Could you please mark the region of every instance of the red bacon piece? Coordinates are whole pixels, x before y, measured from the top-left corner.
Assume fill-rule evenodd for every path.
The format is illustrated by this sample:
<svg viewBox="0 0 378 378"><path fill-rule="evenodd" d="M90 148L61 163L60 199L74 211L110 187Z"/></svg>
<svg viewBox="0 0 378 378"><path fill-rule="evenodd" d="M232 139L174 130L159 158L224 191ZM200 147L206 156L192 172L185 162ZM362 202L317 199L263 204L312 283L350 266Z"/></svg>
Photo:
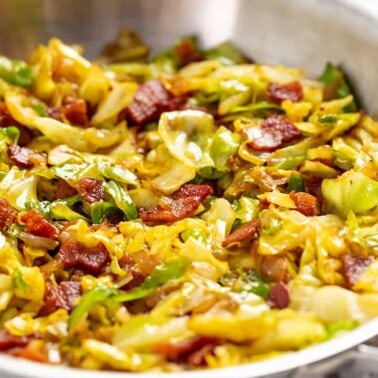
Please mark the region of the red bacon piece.
<svg viewBox="0 0 378 378"><path fill-rule="evenodd" d="M289 195L296 205L298 211L307 216L315 216L317 213L317 198L314 196L305 192L296 192L292 191Z"/></svg>
<svg viewBox="0 0 378 378"><path fill-rule="evenodd" d="M41 316L45 316L55 311L60 308L64 309L70 312L76 305L77 300L81 294L81 290L80 283L75 281L66 281L61 283L58 285L54 285L48 282L46 284L46 289L44 301L44 307L41 312Z"/></svg>
<svg viewBox="0 0 378 378"><path fill-rule="evenodd" d="M374 257L372 256L365 257L359 256L344 255L341 259L342 263L342 273L344 277L348 288L352 288L357 282L360 277L366 270L374 261Z"/></svg>
<svg viewBox="0 0 378 378"><path fill-rule="evenodd" d="M264 120L260 128L253 127L246 130L245 133L249 141L248 144L253 150L260 151L271 152L281 147L286 143L292 142L301 136L301 132L287 119L279 116L273 115Z"/></svg>
<svg viewBox="0 0 378 378"><path fill-rule="evenodd" d="M167 91L159 80L153 80L143 84L138 88L132 101L127 110L128 115L134 123L139 125L148 122L157 120L161 114L161 113L169 110L173 110L171 105L172 99L172 95Z"/></svg>
<svg viewBox="0 0 378 378"><path fill-rule="evenodd" d="M263 125L262 123L262 128L278 134L282 140L282 143L288 143L293 141L297 139L301 136L301 132L297 129L295 125L293 124L286 118L275 115L272 115L264 120Z"/></svg>
<svg viewBox="0 0 378 378"><path fill-rule="evenodd" d="M159 354L163 356L172 361L178 362L181 361L186 361L195 366L199 366L203 364L205 355L209 353L220 343L219 339L211 337L196 336L191 339L179 342L170 342L162 343L158 344L155 348L155 353Z"/></svg>
<svg viewBox="0 0 378 378"><path fill-rule="evenodd" d="M72 97L66 97L61 108L61 112L64 116L71 124L84 127L88 127L89 125L87 104L86 104L85 100Z"/></svg>
<svg viewBox="0 0 378 378"><path fill-rule="evenodd" d="M78 192L84 199L86 201L91 204L100 201L104 199L105 193L104 188L101 181L94 178L88 177L84 177L77 183L76 188Z"/></svg>
<svg viewBox="0 0 378 378"><path fill-rule="evenodd" d="M99 243L94 247L88 247L81 243L73 239L66 239L61 245L59 251L55 257L57 260L62 262L65 268L73 268L73 267L85 270L97 274L101 273L106 264L110 261L110 255L104 244Z"/></svg>
<svg viewBox="0 0 378 378"><path fill-rule="evenodd" d="M8 155L11 161L16 165L21 168L28 169L33 168L34 164L32 160L34 153L31 149L24 147L20 147L19 145L15 144L11 144L8 148Z"/></svg>
<svg viewBox="0 0 378 378"><path fill-rule="evenodd" d="M286 282L288 279L288 261L287 257L276 255L269 255L261 257L260 271L263 277L268 280L277 282L278 281L282 281Z"/></svg>
<svg viewBox="0 0 378 378"><path fill-rule="evenodd" d="M286 286L283 282L280 281L272 288L270 293L267 299L267 302L271 308L283 309L284 308L288 307L288 306L290 302L290 295L288 290Z"/></svg>
<svg viewBox="0 0 378 378"><path fill-rule="evenodd" d="M190 63L203 60L203 57L196 48L192 41L187 39L183 39L179 44L175 46L175 52L179 59L181 67L189 64Z"/></svg>
<svg viewBox="0 0 378 378"><path fill-rule="evenodd" d="M226 248L234 244L248 241L254 238L258 235L258 219L254 219L238 227L229 235L228 235L222 243L222 246Z"/></svg>
<svg viewBox="0 0 378 378"><path fill-rule="evenodd" d="M293 81L285 84L269 83L267 91L268 96L274 103L281 104L285 100L289 100L293 102L299 102L303 97L303 90L301 85L299 81Z"/></svg>
<svg viewBox="0 0 378 378"><path fill-rule="evenodd" d="M17 212L14 210L6 199L0 197L0 231L4 229L5 227L9 227L12 223L14 223L17 217Z"/></svg>
<svg viewBox="0 0 378 378"><path fill-rule="evenodd" d="M171 222L186 218L192 215L206 198L214 192L211 187L207 185L203 185L185 184L170 197L165 197L159 201L158 205L148 210L141 209L139 215L142 220L146 222Z"/></svg>
<svg viewBox="0 0 378 378"><path fill-rule="evenodd" d="M29 338L25 336L21 337L19 336L15 336L9 333L8 331L4 330L0 330L0 351L6 351L12 348L18 347L22 347L26 346L29 340Z"/></svg>
<svg viewBox="0 0 378 378"><path fill-rule="evenodd" d="M20 221L25 224L27 231L35 235L51 239L56 239L58 235L58 231L56 227L51 223L43 218L43 216L36 210L32 209L27 211L22 212L19 217Z"/></svg>

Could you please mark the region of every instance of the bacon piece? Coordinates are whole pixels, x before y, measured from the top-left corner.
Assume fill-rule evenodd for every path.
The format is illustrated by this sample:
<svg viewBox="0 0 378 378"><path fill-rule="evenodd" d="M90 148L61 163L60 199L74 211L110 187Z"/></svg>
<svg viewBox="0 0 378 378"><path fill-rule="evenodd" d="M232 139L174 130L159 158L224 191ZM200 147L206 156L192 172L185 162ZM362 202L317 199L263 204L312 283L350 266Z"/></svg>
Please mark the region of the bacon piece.
<svg viewBox="0 0 378 378"><path fill-rule="evenodd" d="M28 169L32 168L34 165L31 159L34 153L31 149L24 147L20 147L19 145L15 144L11 144L8 148L8 155L11 161L16 165L21 168Z"/></svg>
<svg viewBox="0 0 378 378"><path fill-rule="evenodd" d="M194 45L191 40L185 39L175 46L175 50L176 54L178 57L180 62L180 66L182 67L189 64L190 63L203 60L203 57L199 52Z"/></svg>
<svg viewBox="0 0 378 378"><path fill-rule="evenodd" d="M222 246L226 248L232 245L237 243L249 241L254 238L258 235L258 220L254 219L238 227L229 235L228 235L222 243Z"/></svg>
<svg viewBox="0 0 378 378"><path fill-rule="evenodd" d="M290 297L289 292L286 286L283 282L280 281L272 288L267 300L268 305L272 308L282 309L288 307L288 306L290 302Z"/></svg>
<svg viewBox="0 0 378 378"><path fill-rule="evenodd" d="M145 210L143 209L139 210L139 215L142 220L146 222L171 222L186 218L192 215L206 198L213 193L213 189L207 185L184 184L180 189L173 193L171 197L165 197L159 201L158 205L150 209Z"/></svg>
<svg viewBox="0 0 378 378"><path fill-rule="evenodd" d="M61 109L61 112L66 119L73 125L81 126L84 127L88 127L89 125L87 104L86 104L85 100L72 97L68 97L64 99L63 105Z"/></svg>
<svg viewBox="0 0 378 378"><path fill-rule="evenodd" d="M317 198L314 196L305 192L296 192L292 191L289 195L290 197L294 202L297 207L297 210L303 214L307 216L315 216L317 213Z"/></svg>
<svg viewBox="0 0 378 378"><path fill-rule="evenodd" d="M20 221L25 224L27 231L35 235L51 239L56 239L58 235L58 231L56 227L51 223L43 218L43 216L36 210L32 209L27 211L22 212L19 216Z"/></svg>
<svg viewBox="0 0 378 378"><path fill-rule="evenodd" d="M133 122L138 125L157 120L162 112L171 110L170 103L172 99L172 95L167 91L159 80L151 80L139 86L131 103L128 108L127 112Z"/></svg>
<svg viewBox="0 0 378 378"><path fill-rule="evenodd" d="M0 197L0 231L4 229L5 227L9 227L12 223L14 223L17 217L17 212L14 210L6 199Z"/></svg>
<svg viewBox="0 0 378 378"><path fill-rule="evenodd" d="M46 284L46 288L44 302L44 307L41 311L41 315L45 316L55 311L61 307L69 312L76 306L77 299L81 296L81 290L80 283L75 281L65 281L56 286L48 282Z"/></svg>
<svg viewBox="0 0 378 378"><path fill-rule="evenodd" d="M299 102L303 97L303 90L301 85L299 81L293 81L285 84L269 83L267 91L268 96L274 103L281 104L285 100L289 100L293 102Z"/></svg>
<svg viewBox="0 0 378 378"><path fill-rule="evenodd" d="M203 364L205 355L209 353L213 350L215 346L219 345L220 340L212 337L196 336L191 339L179 342L171 342L161 343L156 346L154 352L161 355L172 361L186 361L190 363L195 366L199 366Z"/></svg>
<svg viewBox="0 0 378 378"><path fill-rule="evenodd" d="M358 256L344 255L341 259L342 264L342 268L341 270L346 282L346 286L351 289L357 282L360 277L366 270L374 261L374 256L363 257Z"/></svg>
<svg viewBox="0 0 378 378"><path fill-rule="evenodd" d="M84 177L77 183L76 188L78 192L84 199L86 201L91 204L100 201L104 199L105 193L102 181L89 177Z"/></svg>
<svg viewBox="0 0 378 378"><path fill-rule="evenodd" d="M47 348L45 344L42 340L30 340L26 346L22 347L17 347L10 349L7 353L13 356L26 359L45 363L49 362L48 352Z"/></svg>
<svg viewBox="0 0 378 378"><path fill-rule="evenodd" d="M286 282L288 277L288 261L286 257L277 255L266 255L268 256L263 256L261 261L260 270L261 274L267 279L271 281L277 282L278 281L282 281Z"/></svg>
<svg viewBox="0 0 378 378"><path fill-rule="evenodd" d="M260 151L271 152L281 147L286 143L292 142L301 136L301 132L287 119L279 116L273 115L264 120L260 128L254 127L245 130L245 134L248 139L248 144L253 150Z"/></svg>
<svg viewBox="0 0 378 378"><path fill-rule="evenodd" d="M103 243L99 243L94 247L88 247L81 243L73 239L66 239L61 245L59 251L55 257L57 260L62 262L65 268L77 268L92 272L97 274L101 273L106 264L110 261L110 256L108 251Z"/></svg>
<svg viewBox="0 0 378 378"><path fill-rule="evenodd" d="M21 337L19 336L15 336L9 333L8 331L4 330L0 330L0 351L4 351L17 347L22 347L26 346L29 340L26 336Z"/></svg>
<svg viewBox="0 0 378 378"><path fill-rule="evenodd" d="M264 120L262 126L263 130L268 130L279 135L282 140L282 143L288 143L293 141L299 138L301 134L300 130L286 118L275 115L272 115Z"/></svg>

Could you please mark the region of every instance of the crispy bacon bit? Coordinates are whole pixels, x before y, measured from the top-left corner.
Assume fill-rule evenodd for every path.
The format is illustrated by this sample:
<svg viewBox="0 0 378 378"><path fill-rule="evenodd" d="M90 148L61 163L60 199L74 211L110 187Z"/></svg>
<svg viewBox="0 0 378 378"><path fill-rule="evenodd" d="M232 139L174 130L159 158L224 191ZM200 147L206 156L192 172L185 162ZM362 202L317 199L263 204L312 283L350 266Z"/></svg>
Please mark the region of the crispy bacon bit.
<svg viewBox="0 0 378 378"><path fill-rule="evenodd" d="M222 246L226 248L232 245L237 243L249 241L254 238L258 235L258 219L254 219L242 225L237 228L229 235L228 235L222 243Z"/></svg>
<svg viewBox="0 0 378 378"><path fill-rule="evenodd" d="M21 168L28 169L33 167L34 165L31 159L34 152L30 149L25 147L21 147L17 144L13 144L8 146L8 155L11 161L19 167Z"/></svg>
<svg viewBox="0 0 378 378"><path fill-rule="evenodd" d="M79 99L72 97L68 97L64 99L63 105L61 109L61 112L66 119L73 125L81 126L84 127L88 127L89 125L87 104L83 99Z"/></svg>
<svg viewBox="0 0 378 378"><path fill-rule="evenodd" d="M299 81L294 81L284 84L270 83L267 90L268 97L275 103L280 104L285 100L289 100L293 102L299 102L303 97L303 90L301 85Z"/></svg>
<svg viewBox="0 0 378 378"><path fill-rule="evenodd" d="M286 282L288 278L288 262L286 257L277 255L266 255L268 256L263 256L261 260L260 271L264 278L274 282L281 281Z"/></svg>
<svg viewBox="0 0 378 378"><path fill-rule="evenodd" d="M41 312L43 317L55 311L60 308L70 311L76 306L77 299L81 296L81 290L80 283L75 281L65 281L67 282L62 282L58 285L54 285L48 282L46 284L46 289L44 301L44 307Z"/></svg>
<svg viewBox="0 0 378 378"><path fill-rule="evenodd" d="M363 257L346 255L341 258L342 264L342 273L344 277L348 288L352 288L357 282L360 277L366 270L374 261L374 256Z"/></svg>
<svg viewBox="0 0 378 378"><path fill-rule="evenodd" d="M62 262L65 268L77 268L92 272L97 274L101 273L106 264L110 261L110 255L103 243L99 243L94 247L88 247L78 241L71 239L66 239L61 245L59 251L55 257L57 260Z"/></svg>
<svg viewBox="0 0 378 378"><path fill-rule="evenodd" d="M4 229L5 227L9 227L12 223L14 223L17 217L17 212L14 210L6 199L0 197L0 231Z"/></svg>
<svg viewBox="0 0 378 378"><path fill-rule="evenodd" d="M294 202L297 207L297 210L303 214L307 216L315 216L317 213L317 198L314 196L310 194L303 192L295 192L293 191L289 193L290 197Z"/></svg>
<svg viewBox="0 0 378 378"><path fill-rule="evenodd" d="M213 189L207 185L184 184L180 189L173 193L171 197L164 197L159 202L157 206L147 210L141 209L139 215L142 220L148 222L171 222L186 218L192 215L206 198L213 193Z"/></svg>
<svg viewBox="0 0 378 378"><path fill-rule="evenodd" d="M4 351L17 347L22 347L26 346L29 340L28 337L23 336L23 337L11 335L8 331L4 330L0 330L0 351Z"/></svg>
<svg viewBox="0 0 378 378"><path fill-rule="evenodd" d="M282 140L282 143L288 143L293 141L297 139L301 136L301 132L297 129L295 125L293 124L286 118L275 115L272 115L264 120L262 127L263 129L268 130L274 132L278 134Z"/></svg>
<svg viewBox="0 0 378 378"><path fill-rule="evenodd" d="M187 39L183 39L175 48L175 52L179 59L181 67L189 64L190 63L199 61L203 60L203 57L196 48L192 41Z"/></svg>
<svg viewBox="0 0 378 378"><path fill-rule="evenodd" d="M165 88L159 80L153 80L140 85L136 92L133 100L128 109L128 114L133 122L136 124L143 124L147 122L153 121L158 119L162 112L170 110L174 107L171 103L173 99L172 96Z"/></svg>
<svg viewBox="0 0 378 378"><path fill-rule="evenodd" d="M26 346L22 347L16 347L9 350L8 353L9 354L16 357L45 363L49 362L48 352L47 348L45 344L42 340L38 340L32 339Z"/></svg>
<svg viewBox="0 0 378 378"><path fill-rule="evenodd" d="M19 217L20 222L24 223L26 228L29 233L39 236L51 239L56 239L58 235L58 231L56 227L51 223L43 218L43 216L36 210L32 209L32 210L25 211L20 214Z"/></svg>
<svg viewBox="0 0 378 378"><path fill-rule="evenodd" d="M188 362L194 366L201 366L204 362L205 355L212 352L215 347L220 344L220 340L216 338L210 337L196 336L189 340L173 343L175 342L170 342L162 343L158 344L155 348L155 353L159 354L165 357L170 360L175 362L184 361Z"/></svg>
<svg viewBox="0 0 378 378"><path fill-rule="evenodd" d="M286 286L283 282L278 282L271 290L271 291L267 299L267 302L271 308L283 309L284 308L288 307L290 300L289 292Z"/></svg>
<svg viewBox="0 0 378 378"><path fill-rule="evenodd" d="M78 192L84 199L86 201L91 204L100 201L104 199L105 193L104 188L101 181L94 178L88 177L84 177L77 183L76 188Z"/></svg>
<svg viewBox="0 0 378 378"><path fill-rule="evenodd" d="M292 142L301 136L301 132L287 119L279 116L273 115L264 120L260 128L254 127L246 129L245 134L249 141L248 144L251 148L257 151L262 151L271 152L281 147L286 143Z"/></svg>

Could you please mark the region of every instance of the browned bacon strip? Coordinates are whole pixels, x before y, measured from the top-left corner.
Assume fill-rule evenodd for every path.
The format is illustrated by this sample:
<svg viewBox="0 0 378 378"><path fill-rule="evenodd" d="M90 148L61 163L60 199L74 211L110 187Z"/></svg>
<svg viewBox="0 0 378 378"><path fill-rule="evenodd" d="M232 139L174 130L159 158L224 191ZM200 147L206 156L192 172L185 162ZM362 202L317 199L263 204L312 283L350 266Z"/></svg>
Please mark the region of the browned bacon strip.
<svg viewBox="0 0 378 378"><path fill-rule="evenodd" d="M106 264L110 261L110 255L103 243L99 243L94 247L88 247L78 241L71 239L67 239L62 243L58 253L55 257L57 260L62 262L65 268L81 268L87 271L98 274L101 273Z"/></svg>
<svg viewBox="0 0 378 378"><path fill-rule="evenodd" d="M170 197L165 197L159 201L158 205L150 209L146 210L142 209L139 211L139 215L142 220L148 222L171 222L186 218L192 215L206 198L213 193L212 187L205 185L186 184L184 185Z"/></svg>
<svg viewBox="0 0 378 378"><path fill-rule="evenodd" d="M62 108L61 107L61 112L68 121L73 125L85 127L88 127L89 125L87 104L83 99L79 99L72 97L67 97L64 101Z"/></svg>
<svg viewBox="0 0 378 378"><path fill-rule="evenodd" d="M26 346L29 340L28 337L23 336L23 337L11 335L8 331L4 330L0 330L0 351L4 351L17 347L22 347Z"/></svg>
<svg viewBox="0 0 378 378"><path fill-rule="evenodd" d="M13 144L8 146L8 155L11 161L16 165L21 168L28 169L32 168L34 165L33 160L32 162L32 157L34 153L31 149L25 147L21 147L17 144Z"/></svg>
<svg viewBox="0 0 378 378"><path fill-rule="evenodd" d="M104 188L101 181L94 178L88 177L84 177L77 183L76 188L78 192L84 199L86 201L91 204L100 201L104 199L105 193Z"/></svg>
<svg viewBox="0 0 378 378"><path fill-rule="evenodd" d="M70 311L76 306L76 300L80 297L81 291L80 283L75 281L65 281L67 282L62 282L58 285L54 285L48 282L46 284L46 288L44 302L44 307L41 312L43 316L47 315L55 311L60 308Z"/></svg>
<svg viewBox="0 0 378 378"><path fill-rule="evenodd" d="M267 302L271 308L283 309L284 308L288 307L288 306L290 302L290 297L289 292L286 286L283 282L278 282L271 290L271 291L267 300Z"/></svg>
<svg viewBox="0 0 378 378"><path fill-rule="evenodd" d="M175 362L186 360L190 363L195 366L199 366L203 364L205 355L209 353L213 350L216 345L219 345L220 341L219 339L211 337L196 336L191 339L179 342L169 342L158 344L155 348L156 353L164 356L170 360Z"/></svg>
<svg viewBox="0 0 378 378"><path fill-rule="evenodd" d="M180 62L179 62L181 67L193 62L199 61L203 60L203 57L199 52L191 41L187 39L183 39L175 48L175 52L178 57Z"/></svg>
<svg viewBox="0 0 378 378"><path fill-rule="evenodd" d="M357 256L346 255L341 258L342 264L342 273L344 277L346 282L346 286L349 288L353 287L357 282L360 277L366 270L374 261L374 256L363 257Z"/></svg>
<svg viewBox="0 0 378 378"><path fill-rule="evenodd" d="M43 218L43 216L37 211L34 209L22 212L19 217L20 221L25 224L27 231L35 235L51 239L56 239L58 235L58 231L56 227L51 223Z"/></svg>
<svg viewBox="0 0 378 378"><path fill-rule="evenodd" d="M162 112L175 110L181 108L183 105L184 98L178 97L173 97L165 88L159 80L152 80L141 85L136 92L133 101L127 109L127 113L133 122L138 125L157 120Z"/></svg>
<svg viewBox="0 0 378 378"><path fill-rule="evenodd" d="M264 120L260 128L254 127L245 130L245 134L248 140L248 144L254 151L271 152L281 147L286 143L292 142L300 137L301 133L288 119L274 115Z"/></svg>
<svg viewBox="0 0 378 378"><path fill-rule="evenodd" d="M303 192L296 192L292 191L289 195L296 205L298 211L307 216L315 216L317 213L317 198L314 196L310 194Z"/></svg>
<svg viewBox="0 0 378 378"><path fill-rule="evenodd" d="M0 197L0 231L14 223L17 217L17 212L14 210L6 199Z"/></svg>
<svg viewBox="0 0 378 378"><path fill-rule="evenodd" d="M293 81L285 84L269 83L267 91L268 96L274 103L281 104L285 100L289 100L293 102L299 102L303 97L303 90L301 85L299 81Z"/></svg>
<svg viewBox="0 0 378 378"><path fill-rule="evenodd" d="M258 220L254 219L242 225L237 228L229 235L228 235L222 243L222 246L226 248L234 244L248 241L254 238L258 235Z"/></svg>

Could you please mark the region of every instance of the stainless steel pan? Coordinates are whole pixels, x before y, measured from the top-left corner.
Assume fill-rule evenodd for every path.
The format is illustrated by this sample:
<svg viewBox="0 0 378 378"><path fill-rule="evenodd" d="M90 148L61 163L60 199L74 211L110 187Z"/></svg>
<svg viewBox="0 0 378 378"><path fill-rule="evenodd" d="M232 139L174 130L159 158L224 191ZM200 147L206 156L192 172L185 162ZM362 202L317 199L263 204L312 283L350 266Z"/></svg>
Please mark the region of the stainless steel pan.
<svg viewBox="0 0 378 378"><path fill-rule="evenodd" d="M203 46L210 46L226 39L231 40L257 61L273 64L278 63L289 66L302 67L310 74L318 74L327 60L343 65L369 113L378 115L378 102L375 97L378 86L377 64L378 60L378 3L373 0L214 0L20 0L0 0L0 52L15 57L23 57L39 42L44 42L54 35L68 42L84 44L88 56L95 56L103 44L112 39L120 28L126 26L137 30L155 50L168 46L178 36L188 34L199 34ZM336 368L358 356L362 356L365 365L378 366L378 352L373 348L361 347L345 354L341 354L378 334L378 318L347 334L325 343L269 361L216 370L181 373L180 376L188 378L259 377L278 374L282 376L307 376L320 377L326 369ZM100 372L96 373L43 365L1 355L0 360L0 377L64 378L68 377L83 378L95 376L99 378L141 377L135 374ZM305 366L321 360L322 365L309 368ZM142 375L151 378L154 374ZM326 360L335 355L339 357Z"/></svg>

